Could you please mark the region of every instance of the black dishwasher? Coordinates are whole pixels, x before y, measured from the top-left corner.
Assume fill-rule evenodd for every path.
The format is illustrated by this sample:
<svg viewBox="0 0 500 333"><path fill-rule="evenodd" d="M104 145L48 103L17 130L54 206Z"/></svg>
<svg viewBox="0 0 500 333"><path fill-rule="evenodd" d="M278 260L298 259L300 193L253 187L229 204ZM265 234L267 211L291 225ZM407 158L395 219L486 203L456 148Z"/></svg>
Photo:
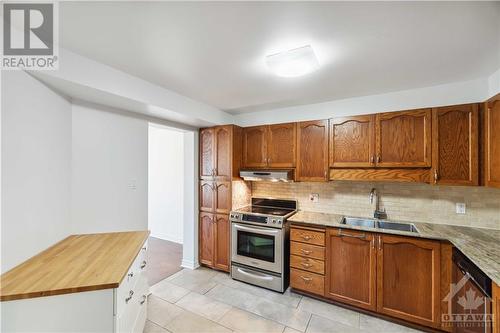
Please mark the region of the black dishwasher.
<svg viewBox="0 0 500 333"><path fill-rule="evenodd" d="M450 289L451 303L451 319L453 323L453 332L468 333L488 333L492 332L492 307L491 303L492 287L492 280L487 276L470 260L457 249L454 247L452 257L453 264L452 273L452 280L454 287Z"/></svg>

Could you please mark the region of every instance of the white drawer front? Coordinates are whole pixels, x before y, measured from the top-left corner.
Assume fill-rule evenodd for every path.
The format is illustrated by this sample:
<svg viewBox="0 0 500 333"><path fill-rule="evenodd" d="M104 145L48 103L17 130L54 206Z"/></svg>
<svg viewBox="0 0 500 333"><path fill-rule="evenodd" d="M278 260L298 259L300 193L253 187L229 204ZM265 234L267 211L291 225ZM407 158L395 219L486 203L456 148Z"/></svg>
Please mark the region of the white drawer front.
<svg viewBox="0 0 500 333"><path fill-rule="evenodd" d="M142 332L146 318L147 298L149 291L146 275L145 273L140 273L134 289L134 293L132 297L125 305L121 313L118 317L117 324L117 331L120 333L129 333L138 331Z"/></svg>
<svg viewBox="0 0 500 333"><path fill-rule="evenodd" d="M145 275L146 263L146 252L147 246L145 244L138 254L120 285L117 289L115 294L116 294L115 306L116 312L115 312L118 317L122 315L129 304L142 297L144 286L139 287L142 290L137 290L137 286L140 280L144 279L143 283L148 291L147 280Z"/></svg>

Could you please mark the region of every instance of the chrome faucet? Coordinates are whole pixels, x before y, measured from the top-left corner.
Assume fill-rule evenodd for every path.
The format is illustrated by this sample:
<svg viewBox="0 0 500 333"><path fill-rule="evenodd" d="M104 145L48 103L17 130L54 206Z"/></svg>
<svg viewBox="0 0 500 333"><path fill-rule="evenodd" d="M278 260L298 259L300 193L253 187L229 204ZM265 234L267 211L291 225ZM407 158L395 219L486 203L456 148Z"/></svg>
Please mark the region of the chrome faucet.
<svg viewBox="0 0 500 333"><path fill-rule="evenodd" d="M373 204L374 200L375 200L374 218L379 219L386 219L387 217L387 215L384 207L384 210L380 210L379 205L379 195L376 189L377 188L372 188L370 192L370 204Z"/></svg>

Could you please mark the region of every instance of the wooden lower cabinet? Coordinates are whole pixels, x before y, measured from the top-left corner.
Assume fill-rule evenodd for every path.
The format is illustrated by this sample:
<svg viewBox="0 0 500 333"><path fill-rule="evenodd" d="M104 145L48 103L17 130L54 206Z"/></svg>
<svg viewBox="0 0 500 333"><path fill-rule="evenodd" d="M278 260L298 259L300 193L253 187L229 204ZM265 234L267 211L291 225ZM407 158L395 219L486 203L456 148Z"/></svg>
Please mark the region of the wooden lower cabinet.
<svg viewBox="0 0 500 333"><path fill-rule="evenodd" d="M377 311L381 313L423 325L439 328L440 322L440 242L413 238L387 235L380 235L378 240L377 263Z"/></svg>
<svg viewBox="0 0 500 333"><path fill-rule="evenodd" d="M492 281L492 296L493 302L492 306L493 306L492 312L493 314L493 333L500 333L500 286L496 285L496 283Z"/></svg>
<svg viewBox="0 0 500 333"><path fill-rule="evenodd" d="M324 277L324 298L343 303L380 314L437 329L442 329L440 325L442 288L441 283L441 275L442 260L447 261L445 267L451 266L451 256L441 256L441 242L418 238L375 233L339 228L327 228L325 235L325 257L320 251L323 247L292 241L291 246L291 287L320 296L321 289L315 284ZM324 257L325 273L321 274L316 261L323 262ZM445 275L449 275L449 269L446 269Z"/></svg>
<svg viewBox="0 0 500 333"><path fill-rule="evenodd" d="M200 263L206 266L226 271L229 271L229 266L230 260L229 256L230 236L230 227L228 215L215 214L202 212L200 213L199 232L199 257Z"/></svg>
<svg viewBox="0 0 500 333"><path fill-rule="evenodd" d="M230 261L230 224L229 220L228 215L215 215L215 248L216 250L214 256L214 267L221 270L229 271Z"/></svg>
<svg viewBox="0 0 500 333"><path fill-rule="evenodd" d="M324 296L324 276L322 275L309 272L293 268L290 268L290 283L292 287L301 290L309 292L314 294Z"/></svg>
<svg viewBox="0 0 500 333"><path fill-rule="evenodd" d="M376 310L376 260L375 235L371 233L362 232L350 230L334 229L328 229L326 235L326 267L325 296L332 299L370 310Z"/></svg>
<svg viewBox="0 0 500 333"><path fill-rule="evenodd" d="M206 265L212 267L214 264L214 258L215 250L214 252L215 241L214 216L214 214L201 212L200 214L199 231L199 259L201 264Z"/></svg>

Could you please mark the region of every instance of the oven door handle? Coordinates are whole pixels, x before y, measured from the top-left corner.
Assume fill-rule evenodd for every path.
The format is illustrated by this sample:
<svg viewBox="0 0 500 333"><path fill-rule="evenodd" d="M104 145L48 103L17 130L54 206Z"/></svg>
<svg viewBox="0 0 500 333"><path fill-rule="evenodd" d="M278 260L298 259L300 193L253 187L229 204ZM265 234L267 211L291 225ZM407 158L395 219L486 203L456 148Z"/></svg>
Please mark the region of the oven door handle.
<svg viewBox="0 0 500 333"><path fill-rule="evenodd" d="M243 226L239 224L234 224L234 226L237 230L241 230L251 232L268 235L276 235L280 232L281 228L280 230L268 228L254 227L249 227Z"/></svg>
<svg viewBox="0 0 500 333"><path fill-rule="evenodd" d="M250 277L266 281L272 281L273 279L273 277L252 272L247 271L241 268L237 268L237 271L242 274Z"/></svg>

